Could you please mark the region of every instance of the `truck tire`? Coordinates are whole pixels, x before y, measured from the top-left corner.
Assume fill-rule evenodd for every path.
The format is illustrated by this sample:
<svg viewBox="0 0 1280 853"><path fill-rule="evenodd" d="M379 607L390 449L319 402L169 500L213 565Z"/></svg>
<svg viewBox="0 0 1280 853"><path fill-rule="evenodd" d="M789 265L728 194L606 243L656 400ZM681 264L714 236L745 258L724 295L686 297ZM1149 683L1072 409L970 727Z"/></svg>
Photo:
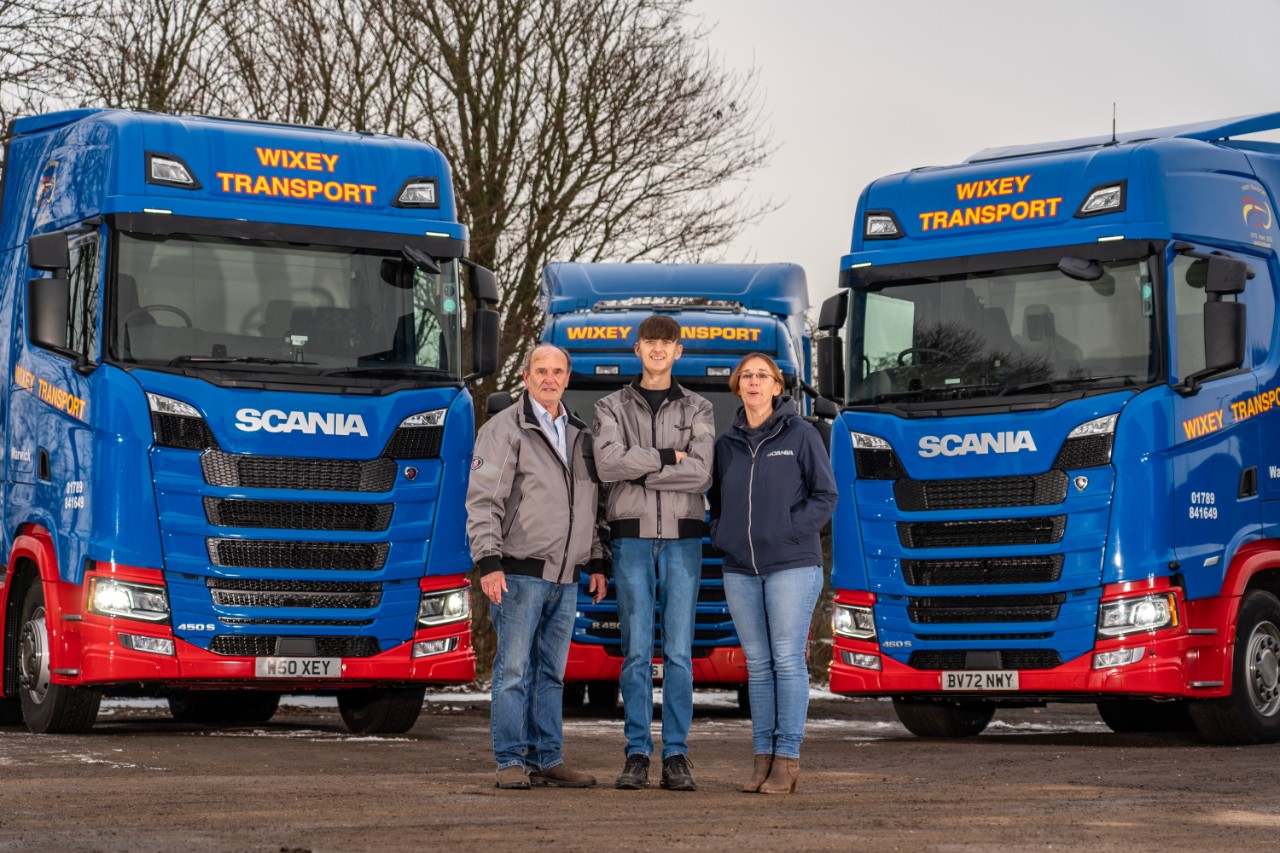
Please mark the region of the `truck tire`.
<svg viewBox="0 0 1280 853"><path fill-rule="evenodd" d="M1105 700L1097 703L1097 709L1103 721L1115 733L1127 733L1188 732L1196 730L1185 701L1172 701L1158 702L1151 700L1134 699L1130 700Z"/></svg>
<svg viewBox="0 0 1280 853"><path fill-rule="evenodd" d="M413 727L420 715L425 695L425 687L405 688L374 688L346 690L338 692L338 707L343 720L349 731L356 733L381 734L398 734L407 732Z"/></svg>
<svg viewBox="0 0 1280 853"><path fill-rule="evenodd" d="M1237 623L1232 666L1232 693L1226 697L1190 703L1189 709L1196 728L1204 739L1210 743L1239 745L1270 743L1280 740L1280 599L1264 590L1251 590L1243 597Z"/></svg>
<svg viewBox="0 0 1280 853"><path fill-rule="evenodd" d="M50 675L50 647L42 585L37 576L27 585L21 613L18 653L19 700L23 717L29 730L35 733L81 733L93 728L103 694L97 690L53 684Z"/></svg>
<svg viewBox="0 0 1280 853"><path fill-rule="evenodd" d="M599 681L592 681L587 684L587 709L592 714L604 717L612 717L616 715L620 693L619 684L615 682Z"/></svg>
<svg viewBox="0 0 1280 853"><path fill-rule="evenodd" d="M893 703L896 714L904 726L913 734L920 737L962 738L975 736L984 731L994 716L995 706L991 703L924 699L894 698Z"/></svg>
<svg viewBox="0 0 1280 853"><path fill-rule="evenodd" d="M568 682L563 685L562 702L562 709L565 714L581 714L586 698L586 682Z"/></svg>
<svg viewBox="0 0 1280 853"><path fill-rule="evenodd" d="M211 725L224 724L256 724L268 722L277 712L281 694L267 691L184 691L170 695L168 699L171 715L179 722Z"/></svg>

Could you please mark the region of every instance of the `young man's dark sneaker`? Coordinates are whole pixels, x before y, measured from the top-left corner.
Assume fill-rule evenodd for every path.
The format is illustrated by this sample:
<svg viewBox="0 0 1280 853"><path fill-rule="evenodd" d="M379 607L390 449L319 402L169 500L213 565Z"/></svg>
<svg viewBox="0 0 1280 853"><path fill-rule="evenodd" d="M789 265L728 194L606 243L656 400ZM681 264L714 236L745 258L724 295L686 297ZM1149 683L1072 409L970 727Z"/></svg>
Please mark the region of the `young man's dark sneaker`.
<svg viewBox="0 0 1280 853"><path fill-rule="evenodd" d="M661 783L661 787L673 791L696 791L697 787L692 772L692 764L685 754L677 754L664 759Z"/></svg>
<svg viewBox="0 0 1280 853"><path fill-rule="evenodd" d="M615 785L616 789L635 790L649 787L649 768L650 762L649 757L638 753L627 756L623 771L617 778Z"/></svg>

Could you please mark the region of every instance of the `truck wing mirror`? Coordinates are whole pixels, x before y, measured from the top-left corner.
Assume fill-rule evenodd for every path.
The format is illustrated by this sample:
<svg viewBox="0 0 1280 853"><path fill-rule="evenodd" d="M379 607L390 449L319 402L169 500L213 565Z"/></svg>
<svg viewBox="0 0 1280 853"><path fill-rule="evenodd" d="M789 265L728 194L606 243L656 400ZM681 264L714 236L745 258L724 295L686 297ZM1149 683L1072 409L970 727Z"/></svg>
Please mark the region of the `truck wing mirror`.
<svg viewBox="0 0 1280 853"><path fill-rule="evenodd" d="M1241 366L1244 360L1246 333L1246 306L1242 303L1231 301L1215 301L1204 304L1204 335L1206 371L1219 372L1233 370Z"/></svg>
<svg viewBox="0 0 1280 853"><path fill-rule="evenodd" d="M66 354L70 296L70 286L67 278L41 278L28 280L27 299L27 331L30 342L37 346ZM65 236L62 244L65 250Z"/></svg>
<svg viewBox="0 0 1280 853"><path fill-rule="evenodd" d="M824 301L820 310L818 325L819 330L824 331L837 332L843 328L847 319L848 292L840 292Z"/></svg>
<svg viewBox="0 0 1280 853"><path fill-rule="evenodd" d="M1254 274L1245 261L1222 255L1213 255L1208 258L1204 286L1208 299L1213 294L1223 295L1243 293L1247 279L1253 278Z"/></svg>
<svg viewBox="0 0 1280 853"><path fill-rule="evenodd" d="M28 264L33 269L49 271L66 271L69 267L69 252L67 236L65 232L54 232L32 236L28 241Z"/></svg>
<svg viewBox="0 0 1280 853"><path fill-rule="evenodd" d="M817 340L817 355L818 389L821 396L842 401L845 382L842 355L844 350L841 335L833 334Z"/></svg>
<svg viewBox="0 0 1280 853"><path fill-rule="evenodd" d="M495 306L499 300L499 295L496 281L496 277L492 271L467 259L461 259L461 263L470 270L470 285L473 297L477 300Z"/></svg>
<svg viewBox="0 0 1280 853"><path fill-rule="evenodd" d="M839 407L836 403L824 396L814 399L812 404L813 408L813 412L816 417L823 419L833 419L839 415Z"/></svg>
<svg viewBox="0 0 1280 853"><path fill-rule="evenodd" d="M486 400L486 414L491 417L510 407L513 403L513 398L510 392L504 391L497 391L489 394Z"/></svg>
<svg viewBox="0 0 1280 853"><path fill-rule="evenodd" d="M463 382L469 382L489 375L497 371L499 356L499 345L500 319L498 310L490 308L477 308L472 313L472 336L474 372L463 378Z"/></svg>

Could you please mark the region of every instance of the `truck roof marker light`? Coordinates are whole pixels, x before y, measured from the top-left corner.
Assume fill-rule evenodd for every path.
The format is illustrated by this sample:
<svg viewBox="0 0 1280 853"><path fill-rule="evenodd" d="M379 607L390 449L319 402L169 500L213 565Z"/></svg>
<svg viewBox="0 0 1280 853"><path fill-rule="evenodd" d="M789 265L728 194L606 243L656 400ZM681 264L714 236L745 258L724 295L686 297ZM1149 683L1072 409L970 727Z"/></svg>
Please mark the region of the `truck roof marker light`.
<svg viewBox="0 0 1280 853"><path fill-rule="evenodd" d="M713 377L729 377L732 373L732 368L725 366L712 366L706 368L706 375Z"/></svg>
<svg viewBox="0 0 1280 853"><path fill-rule="evenodd" d="M903 231L893 214L888 211L868 211L865 216L864 235L865 239L898 239L904 236Z"/></svg>
<svg viewBox="0 0 1280 853"><path fill-rule="evenodd" d="M1126 202L1126 181L1117 181L1097 186L1089 192L1075 214L1076 219L1119 212L1125 210Z"/></svg>
<svg viewBox="0 0 1280 853"><path fill-rule="evenodd" d="M871 267L873 264L870 262L863 262L861 263L853 264L847 269L859 269Z"/></svg>
<svg viewBox="0 0 1280 853"><path fill-rule="evenodd" d="M392 205L396 207L415 208L439 208L439 203L436 179L427 177L415 177L407 180L397 192Z"/></svg>
<svg viewBox="0 0 1280 853"><path fill-rule="evenodd" d="M172 210L168 209L150 208L144 208L142 212L150 214L172 215Z"/></svg>
<svg viewBox="0 0 1280 853"><path fill-rule="evenodd" d="M620 371L620 365L596 365L594 371L596 375L619 375Z"/></svg>
<svg viewBox="0 0 1280 853"><path fill-rule="evenodd" d="M202 188L185 162L175 155L146 152L146 183L191 190L196 190Z"/></svg>
<svg viewBox="0 0 1280 853"><path fill-rule="evenodd" d="M1114 242L1126 240L1124 235L1115 235L1111 236L1101 237L1096 240L1100 243L1107 242Z"/></svg>
<svg viewBox="0 0 1280 853"><path fill-rule="evenodd" d="M1091 436L1113 434L1118 417L1118 413L1097 418L1081 424L1076 427L1068 434L1067 439Z"/></svg>

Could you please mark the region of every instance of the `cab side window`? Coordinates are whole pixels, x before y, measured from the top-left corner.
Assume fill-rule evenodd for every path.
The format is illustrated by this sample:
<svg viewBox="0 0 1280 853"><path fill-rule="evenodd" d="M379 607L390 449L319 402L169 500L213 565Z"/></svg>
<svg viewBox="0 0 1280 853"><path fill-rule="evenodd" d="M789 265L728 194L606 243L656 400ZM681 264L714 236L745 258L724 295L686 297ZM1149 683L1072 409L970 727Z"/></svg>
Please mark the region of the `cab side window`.
<svg viewBox="0 0 1280 853"><path fill-rule="evenodd" d="M1174 304L1176 321L1175 332L1176 374L1180 380L1203 369L1206 363L1204 347L1205 261L1180 255L1174 258L1172 266Z"/></svg>
<svg viewBox="0 0 1280 853"><path fill-rule="evenodd" d="M100 242L97 234L91 234L71 242L68 276L70 289L69 300L67 348L91 361L97 360L98 344L98 327L100 280Z"/></svg>

